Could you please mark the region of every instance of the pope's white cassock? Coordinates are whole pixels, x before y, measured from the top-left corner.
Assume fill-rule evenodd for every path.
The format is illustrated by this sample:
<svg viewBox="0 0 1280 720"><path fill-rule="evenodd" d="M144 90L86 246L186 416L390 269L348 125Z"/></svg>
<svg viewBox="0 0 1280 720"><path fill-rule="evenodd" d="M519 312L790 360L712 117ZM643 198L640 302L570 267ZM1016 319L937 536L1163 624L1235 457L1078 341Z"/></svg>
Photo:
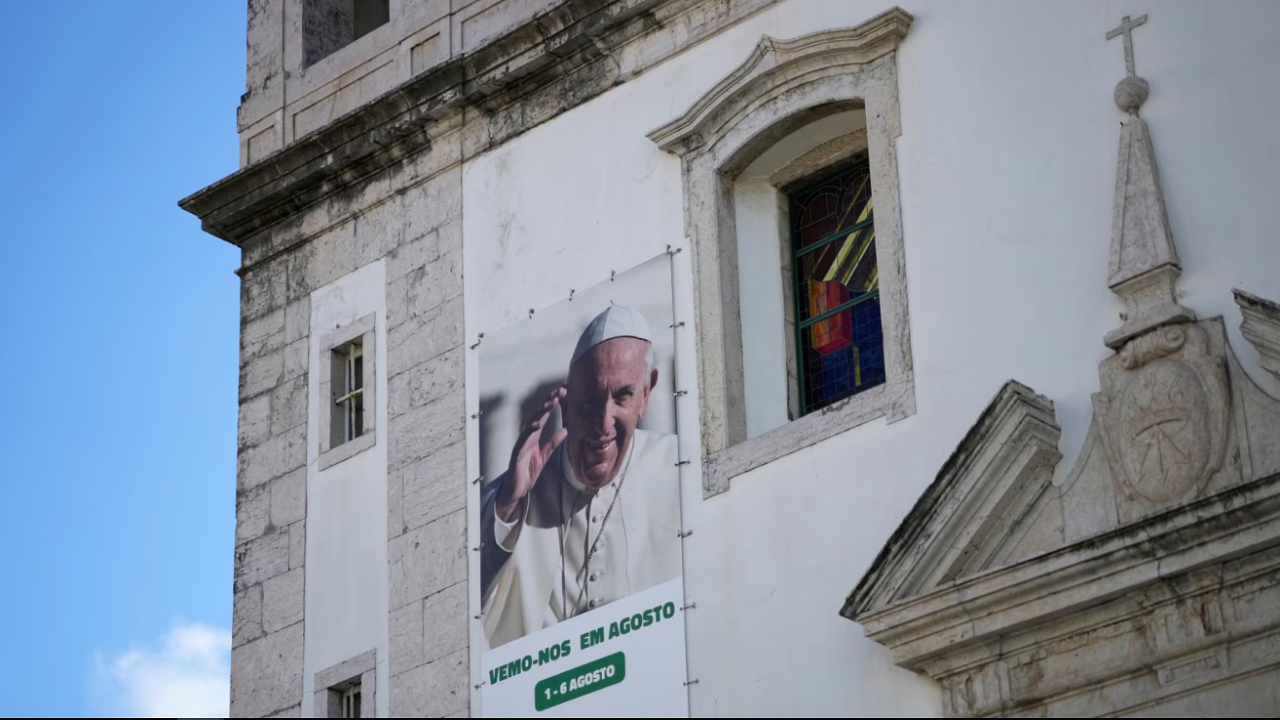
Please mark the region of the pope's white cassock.
<svg viewBox="0 0 1280 720"><path fill-rule="evenodd" d="M482 498L482 619L489 647L496 647L631 594L681 577L679 486L677 436L636 429L620 473L605 487L592 491L577 480L568 457L568 442L556 448L530 492L524 517L507 524L496 516L495 499L509 472L486 485ZM595 554L588 552L594 542Z"/></svg>

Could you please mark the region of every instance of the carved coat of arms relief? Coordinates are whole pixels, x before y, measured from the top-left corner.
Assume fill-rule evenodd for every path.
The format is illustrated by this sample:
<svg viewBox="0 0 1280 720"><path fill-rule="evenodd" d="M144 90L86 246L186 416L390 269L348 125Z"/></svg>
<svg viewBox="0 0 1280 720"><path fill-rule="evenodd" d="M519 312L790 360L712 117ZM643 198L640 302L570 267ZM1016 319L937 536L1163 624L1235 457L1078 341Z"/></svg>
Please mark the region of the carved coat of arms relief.
<svg viewBox="0 0 1280 720"><path fill-rule="evenodd" d="M1102 392L1094 396L1095 412L1101 423L1101 438L1107 454L1115 488L1119 521L1128 522L1184 503L1197 497L1222 466L1229 433L1230 409L1224 342L1220 328L1211 323L1183 323L1157 328L1128 342L1120 352L1100 365Z"/></svg>

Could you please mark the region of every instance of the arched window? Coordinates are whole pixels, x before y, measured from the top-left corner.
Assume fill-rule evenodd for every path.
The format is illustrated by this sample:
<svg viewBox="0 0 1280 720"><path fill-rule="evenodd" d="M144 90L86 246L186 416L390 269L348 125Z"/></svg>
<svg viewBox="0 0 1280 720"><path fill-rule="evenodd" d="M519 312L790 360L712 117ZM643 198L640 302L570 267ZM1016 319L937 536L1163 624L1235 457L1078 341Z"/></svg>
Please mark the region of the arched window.
<svg viewBox="0 0 1280 720"><path fill-rule="evenodd" d="M895 141L899 134L895 51L911 25L911 16L897 7L857 27L824 31L785 41L764 37L745 63L709 91L682 116L649 134L650 139L682 158L687 234L693 242L705 496L726 490L732 477L880 416L892 422L915 413Z"/></svg>

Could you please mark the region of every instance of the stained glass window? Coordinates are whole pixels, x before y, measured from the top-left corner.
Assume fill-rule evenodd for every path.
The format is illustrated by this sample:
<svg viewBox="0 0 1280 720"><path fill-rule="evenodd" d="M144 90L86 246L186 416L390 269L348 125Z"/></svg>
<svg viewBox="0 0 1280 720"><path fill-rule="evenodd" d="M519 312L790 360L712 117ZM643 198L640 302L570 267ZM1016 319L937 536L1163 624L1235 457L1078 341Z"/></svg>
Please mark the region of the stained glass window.
<svg viewBox="0 0 1280 720"><path fill-rule="evenodd" d="M885 375L872 198L869 168L864 162L790 194L790 206L800 402L803 415L885 382Z"/></svg>

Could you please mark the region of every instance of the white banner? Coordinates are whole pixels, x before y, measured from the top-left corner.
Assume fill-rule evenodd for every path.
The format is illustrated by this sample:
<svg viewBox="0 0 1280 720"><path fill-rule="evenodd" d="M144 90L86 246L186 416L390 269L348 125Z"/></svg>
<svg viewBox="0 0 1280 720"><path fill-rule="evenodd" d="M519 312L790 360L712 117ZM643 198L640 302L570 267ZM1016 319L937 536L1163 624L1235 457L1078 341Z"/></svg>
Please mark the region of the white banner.
<svg viewBox="0 0 1280 720"><path fill-rule="evenodd" d="M674 328L670 257L664 254L581 291L506 328L486 334L479 346L478 475L485 479L479 494L479 571L471 574L481 603L473 615L479 626L480 706L484 716L687 716L684 627L680 457L675 419Z"/></svg>
<svg viewBox="0 0 1280 720"><path fill-rule="evenodd" d="M484 653L483 713L488 717L683 717L687 716L686 671L684 641L683 582L678 578Z"/></svg>

